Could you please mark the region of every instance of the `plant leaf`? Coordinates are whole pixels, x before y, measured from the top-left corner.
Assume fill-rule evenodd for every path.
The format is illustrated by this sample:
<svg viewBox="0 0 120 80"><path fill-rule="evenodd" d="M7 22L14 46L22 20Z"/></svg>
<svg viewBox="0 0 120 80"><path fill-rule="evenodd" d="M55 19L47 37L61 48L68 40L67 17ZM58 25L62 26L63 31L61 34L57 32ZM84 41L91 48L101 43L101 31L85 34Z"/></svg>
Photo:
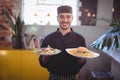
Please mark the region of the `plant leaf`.
<svg viewBox="0 0 120 80"><path fill-rule="evenodd" d="M109 50L112 45L112 39L110 38L108 38L107 43L106 45L108 50Z"/></svg>
<svg viewBox="0 0 120 80"><path fill-rule="evenodd" d="M106 45L107 41L106 37L101 44L101 50L103 50L103 49Z"/></svg>
<svg viewBox="0 0 120 80"><path fill-rule="evenodd" d="M114 36L114 40L115 38L114 43L115 48L118 48L119 47L119 43L118 36Z"/></svg>
<svg viewBox="0 0 120 80"><path fill-rule="evenodd" d="M0 27L8 31L10 30L4 26L0 24Z"/></svg>

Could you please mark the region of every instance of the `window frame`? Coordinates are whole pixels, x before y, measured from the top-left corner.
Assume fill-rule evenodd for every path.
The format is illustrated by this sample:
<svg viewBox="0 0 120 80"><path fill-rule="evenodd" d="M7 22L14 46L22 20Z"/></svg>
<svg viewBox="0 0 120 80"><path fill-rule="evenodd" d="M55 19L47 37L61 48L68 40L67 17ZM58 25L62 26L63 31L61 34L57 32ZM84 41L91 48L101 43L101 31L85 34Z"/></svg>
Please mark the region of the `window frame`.
<svg viewBox="0 0 120 80"><path fill-rule="evenodd" d="M76 0L76 5L74 7L71 5L69 6L72 6L73 10L73 19L72 26L75 26L79 24L78 20L79 20L78 16L79 18L78 13L79 11L78 10L79 6L78 8L78 0ZM59 25L57 21L57 10L56 11L56 16L55 14L56 20L54 18L54 23L56 21L57 24L55 25L49 24L51 23L41 24L33 24L35 23L31 24L26 24L26 23L25 21L25 25L44 25L42 26L49 25L55 26ZM22 15L24 21L25 19L25 14L24 16L25 8L24 9L25 5L24 0L22 0L22 12L23 10ZM51 7L52 4L46 4L41 3L37 2L37 5L44 5L42 6L46 5L50 5ZM57 5L58 6L63 5L69 5L67 4L58 4ZM61 0L62 2L63 3L63 1L66 1L64 0ZM54 4L52 5L56 5L56 4ZM73 8L76 7L76 9ZM29 17L28 20L30 20ZM36 0L39 1L41 0ZM45 17L44 14L43 16ZM49 1L50 0L48 0L48 1ZM73 1L74 1L75 0L73 0ZM76 13L75 14L75 12L76 12ZM47 18L47 17L46 16L46 18ZM33 19L33 18L32 17L32 19ZM56 8L57 9L57 7Z"/></svg>

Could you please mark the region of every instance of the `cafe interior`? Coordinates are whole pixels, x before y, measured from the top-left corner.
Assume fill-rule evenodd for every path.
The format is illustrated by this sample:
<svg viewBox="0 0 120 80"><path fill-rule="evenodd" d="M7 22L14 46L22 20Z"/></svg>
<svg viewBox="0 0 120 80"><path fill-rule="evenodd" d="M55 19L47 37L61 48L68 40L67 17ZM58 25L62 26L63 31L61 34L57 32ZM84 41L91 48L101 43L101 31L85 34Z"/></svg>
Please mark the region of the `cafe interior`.
<svg viewBox="0 0 120 80"><path fill-rule="evenodd" d="M73 14L74 18L72 25L73 30L81 34L85 37L87 50L88 49L101 55L97 56L99 57L91 58L86 58L87 62L84 67L80 70L78 76L78 80L120 80L120 48L119 44L120 40L118 39L118 47L113 49L112 50L110 45L109 49L106 49L106 45L104 48L96 49L92 46L91 45L95 43L99 43L103 39L100 39L107 35L105 33L109 31L111 29L109 23L110 19L114 18L118 20L120 20L120 2L119 0L70 0L69 2L66 0L0 0L0 27L0 40L0 80L48 80L49 74L47 70L41 66L40 65L38 60L40 56L33 51L37 48L41 48L42 41L43 41L45 36L50 33L57 30L58 26L58 23L56 18L57 14L55 11L56 11L56 7L60 5L70 5L72 6L74 10ZM11 27L15 25L10 23L10 19L7 19L6 14L7 16L6 11L7 12L14 17L10 17L14 22L15 24L18 19L17 25L21 30L18 34L14 31L17 30ZM19 37L16 41L15 36ZM118 31L118 34L120 30L120 27L117 31ZM120 21L119 22L119 28L120 26ZM115 42L115 39L114 41L111 42ZM5 28L2 27L5 26Z"/></svg>

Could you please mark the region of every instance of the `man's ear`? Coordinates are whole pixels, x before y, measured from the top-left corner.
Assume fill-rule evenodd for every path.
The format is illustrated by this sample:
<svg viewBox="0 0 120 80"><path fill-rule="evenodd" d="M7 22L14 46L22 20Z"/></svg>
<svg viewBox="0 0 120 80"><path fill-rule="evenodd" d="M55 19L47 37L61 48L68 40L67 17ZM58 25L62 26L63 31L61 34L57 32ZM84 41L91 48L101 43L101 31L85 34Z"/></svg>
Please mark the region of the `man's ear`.
<svg viewBox="0 0 120 80"><path fill-rule="evenodd" d="M57 22L58 20L58 15L57 17Z"/></svg>

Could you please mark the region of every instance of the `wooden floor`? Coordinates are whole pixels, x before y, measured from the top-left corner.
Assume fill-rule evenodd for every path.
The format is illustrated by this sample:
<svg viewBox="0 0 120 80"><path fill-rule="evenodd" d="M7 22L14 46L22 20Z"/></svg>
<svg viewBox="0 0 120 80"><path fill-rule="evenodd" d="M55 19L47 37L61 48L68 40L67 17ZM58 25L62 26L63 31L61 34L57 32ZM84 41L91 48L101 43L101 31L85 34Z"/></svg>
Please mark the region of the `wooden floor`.
<svg viewBox="0 0 120 80"><path fill-rule="evenodd" d="M38 57L40 56L32 52L34 51L31 50L0 50L0 80L47 80L48 78L48 71L44 68L39 65Z"/></svg>

